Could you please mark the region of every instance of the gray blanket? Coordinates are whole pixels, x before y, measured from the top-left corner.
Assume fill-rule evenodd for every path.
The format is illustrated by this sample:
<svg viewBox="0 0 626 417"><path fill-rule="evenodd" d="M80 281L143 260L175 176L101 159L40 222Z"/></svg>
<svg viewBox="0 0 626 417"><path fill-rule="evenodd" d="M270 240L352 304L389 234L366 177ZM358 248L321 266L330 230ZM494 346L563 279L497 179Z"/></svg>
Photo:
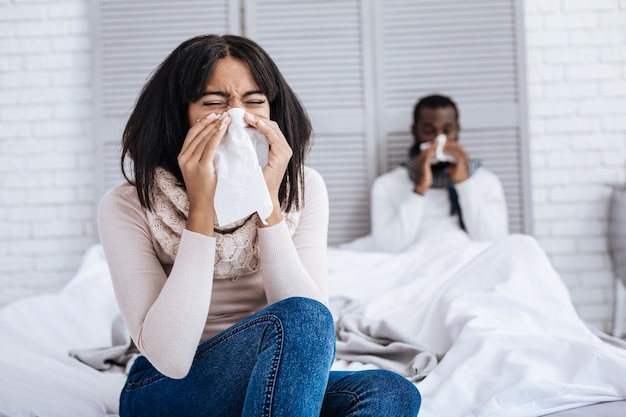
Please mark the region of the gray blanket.
<svg viewBox="0 0 626 417"><path fill-rule="evenodd" d="M422 380L435 367L439 359L436 355L427 351L404 337L385 322L368 319L363 316L360 307L352 300L344 298L334 298L331 302L331 310L333 314L337 336L337 358L350 363L356 362L371 365L377 368L394 371L415 382ZM111 333L112 346L87 349L74 349L69 352L70 356L100 371L122 371L127 374L139 353L130 336L122 317L118 315L112 322Z"/></svg>
<svg viewBox="0 0 626 417"><path fill-rule="evenodd" d="M85 349L76 349L68 351L70 356L100 371L122 371L127 374L139 352L132 340L121 315L117 315L112 323L111 332L112 345L108 347Z"/></svg>
<svg viewBox="0 0 626 417"><path fill-rule="evenodd" d="M364 316L361 306L351 299L339 297L333 297L330 303L331 310L334 316L337 339L337 359L350 363L355 362L373 365L378 368L390 370L402 375L414 382L424 379L437 364L440 358L409 339L384 321L370 319Z"/></svg>

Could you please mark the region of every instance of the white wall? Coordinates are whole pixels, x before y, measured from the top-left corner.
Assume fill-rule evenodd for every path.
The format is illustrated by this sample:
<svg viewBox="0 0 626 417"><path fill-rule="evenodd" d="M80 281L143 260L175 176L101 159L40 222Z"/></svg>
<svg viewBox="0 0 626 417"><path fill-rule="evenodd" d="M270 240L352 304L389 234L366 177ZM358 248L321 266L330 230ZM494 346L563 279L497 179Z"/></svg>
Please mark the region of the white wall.
<svg viewBox="0 0 626 417"><path fill-rule="evenodd" d="M90 107L92 100L91 73L89 0L0 0L0 304L29 295L56 290L74 274L84 250L95 241L92 219L94 207ZM610 264L604 237L608 195L605 183L624 182L626 154L626 0L526 0L525 8L532 177L535 234L569 287L575 304L582 317L609 330L612 300Z"/></svg>
<svg viewBox="0 0 626 417"><path fill-rule="evenodd" d="M0 0L0 303L34 294L56 290L73 275L85 248L94 242L94 231L92 225L93 208L92 143L90 131L91 70L89 3L85 0L44 0L36 1Z"/></svg>
<svg viewBox="0 0 626 417"><path fill-rule="evenodd" d="M534 233L571 290L574 303L582 317L607 329L612 310L612 276L605 237L608 190L606 184L624 182L626 162L626 0L527 0L525 5L530 139L534 217Z"/></svg>

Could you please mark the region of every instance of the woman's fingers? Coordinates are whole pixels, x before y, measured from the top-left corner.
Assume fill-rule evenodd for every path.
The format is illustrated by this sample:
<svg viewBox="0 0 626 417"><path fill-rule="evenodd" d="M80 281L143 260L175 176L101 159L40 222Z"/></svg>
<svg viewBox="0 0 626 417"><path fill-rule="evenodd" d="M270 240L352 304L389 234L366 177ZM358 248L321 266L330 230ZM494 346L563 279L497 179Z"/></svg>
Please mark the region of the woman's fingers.
<svg viewBox="0 0 626 417"><path fill-rule="evenodd" d="M293 154L292 150L277 123L271 120L265 120L253 115L249 113L245 113L244 117L246 122L258 130L268 139L268 143L270 147L270 161L273 155L283 157L280 159L285 159L289 160Z"/></svg>
<svg viewBox="0 0 626 417"><path fill-rule="evenodd" d="M215 152L227 129L230 119L226 113L219 116L210 116L197 122L189 130L184 144L178 157L178 161L184 180L190 204L190 214L192 207L203 212L207 210L212 210L217 182L217 178L214 161Z"/></svg>
<svg viewBox="0 0 626 417"><path fill-rule="evenodd" d="M261 132L268 139L269 148L268 163L263 169L263 173L268 189L274 201L278 201L278 196L280 187L293 152L277 123L273 121L259 118L246 113L245 118L246 122Z"/></svg>
<svg viewBox="0 0 626 417"><path fill-rule="evenodd" d="M262 133L267 138L269 146L268 168L277 169L281 170L280 175L281 180L283 175L292 156L293 152L280 128L277 123L271 120L264 120L246 113L246 121Z"/></svg>
<svg viewBox="0 0 626 417"><path fill-rule="evenodd" d="M199 156L201 161L213 161L218 146L228 127L230 123L230 117L227 113L223 113L219 120L219 124L217 127L217 132L213 132L214 140L206 140ZM200 150L197 151L200 153Z"/></svg>
<svg viewBox="0 0 626 417"><path fill-rule="evenodd" d="M228 115L224 114L219 116L213 114L208 117L199 121L190 128L178 158L180 164L197 163L205 159L206 155L213 155L211 154L206 154L207 147L215 149L217 145L223 136L229 121Z"/></svg>
<svg viewBox="0 0 626 417"><path fill-rule="evenodd" d="M185 140L181 149L180 153L185 153L201 132L202 132L216 120L218 119L218 115L212 113L204 118L198 119L194 125L190 127Z"/></svg>

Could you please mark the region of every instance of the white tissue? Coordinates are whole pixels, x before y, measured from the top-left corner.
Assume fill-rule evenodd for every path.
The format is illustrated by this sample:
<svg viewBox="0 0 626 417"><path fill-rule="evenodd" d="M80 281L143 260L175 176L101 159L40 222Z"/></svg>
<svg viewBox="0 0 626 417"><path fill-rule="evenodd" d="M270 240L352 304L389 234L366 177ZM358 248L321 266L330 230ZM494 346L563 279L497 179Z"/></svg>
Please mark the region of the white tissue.
<svg viewBox="0 0 626 417"><path fill-rule="evenodd" d="M234 108L228 111L231 121L228 130L222 139L216 150L215 161L218 179L214 205L219 227L223 226L247 217L256 211L263 222L273 212L273 206L269 192L263 176L262 169L268 162L269 152L269 146L266 138L257 130L247 125L244 119L244 110L240 108Z"/></svg>
<svg viewBox="0 0 626 417"><path fill-rule="evenodd" d="M433 141L437 147L435 156L430 160L431 165L436 164L442 162L456 162L455 158L448 154L443 152L443 148L448 138L443 134L439 134ZM423 150L428 148L432 146L432 142L425 142L420 145L420 149Z"/></svg>

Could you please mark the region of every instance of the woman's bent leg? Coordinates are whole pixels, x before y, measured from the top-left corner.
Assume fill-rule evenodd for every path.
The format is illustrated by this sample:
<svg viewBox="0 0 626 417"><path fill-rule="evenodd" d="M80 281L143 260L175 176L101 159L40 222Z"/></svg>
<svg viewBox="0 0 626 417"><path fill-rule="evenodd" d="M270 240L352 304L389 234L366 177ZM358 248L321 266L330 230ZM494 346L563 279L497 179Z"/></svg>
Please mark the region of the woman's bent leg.
<svg viewBox="0 0 626 417"><path fill-rule="evenodd" d="M330 312L322 303L306 298L290 298L272 306L272 313L280 318L281 328L276 330L276 346L261 345L262 352L251 377L242 417L265 416L279 417L310 416L318 417L321 407L335 353L335 333L333 319ZM268 363L271 359L271 365L268 370Z"/></svg>
<svg viewBox="0 0 626 417"><path fill-rule="evenodd" d="M306 298L290 298L274 304L246 319L200 345L189 373L185 378L177 380L165 377L153 368L145 358L140 357L134 365L120 399L120 417L194 416L293 417L318 417L328 380L329 370L334 357L335 336L331 313L322 303Z"/></svg>
<svg viewBox="0 0 626 417"><path fill-rule="evenodd" d="M421 396L415 385L405 378L393 372L382 370L366 370L362 371L331 371L320 417L378 417L382 416L389 417L414 417L418 415L421 402Z"/></svg>

